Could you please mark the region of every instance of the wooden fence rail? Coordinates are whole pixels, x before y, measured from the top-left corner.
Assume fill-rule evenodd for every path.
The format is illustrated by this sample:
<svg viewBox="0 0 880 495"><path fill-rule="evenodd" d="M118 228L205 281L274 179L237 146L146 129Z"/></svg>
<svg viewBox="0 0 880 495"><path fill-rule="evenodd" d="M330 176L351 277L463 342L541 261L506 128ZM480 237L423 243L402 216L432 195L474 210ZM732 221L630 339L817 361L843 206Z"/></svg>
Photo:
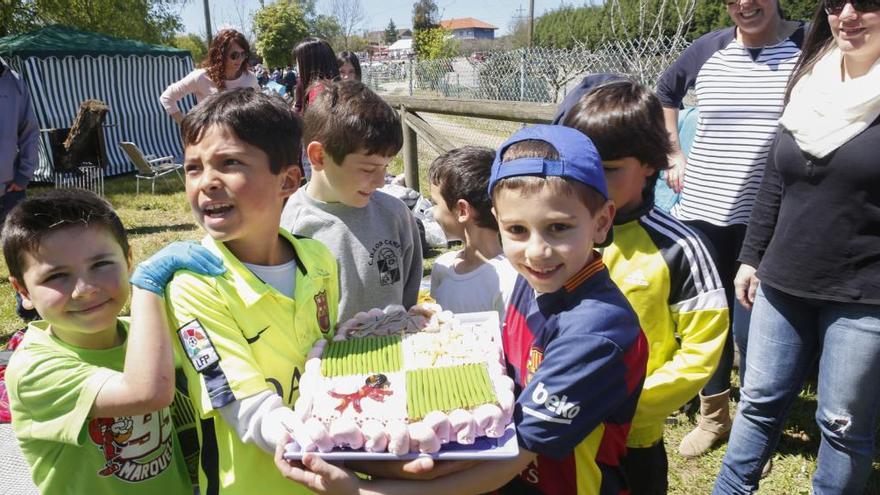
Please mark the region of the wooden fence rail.
<svg viewBox="0 0 880 495"><path fill-rule="evenodd" d="M385 100L400 113L404 139L403 148L404 174L407 186L419 191L418 142L420 138L439 153L443 153L453 148L453 144L434 127L419 116L419 112L528 123L550 123L556 111L556 104L504 101L481 101L458 99L395 96L384 96Z"/></svg>

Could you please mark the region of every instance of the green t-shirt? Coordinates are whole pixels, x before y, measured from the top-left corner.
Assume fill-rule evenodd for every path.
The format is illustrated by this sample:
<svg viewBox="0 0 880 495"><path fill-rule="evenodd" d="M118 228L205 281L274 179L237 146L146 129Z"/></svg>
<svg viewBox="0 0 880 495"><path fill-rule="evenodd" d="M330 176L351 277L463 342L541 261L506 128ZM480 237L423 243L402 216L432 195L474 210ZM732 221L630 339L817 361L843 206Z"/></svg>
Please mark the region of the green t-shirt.
<svg viewBox="0 0 880 495"><path fill-rule="evenodd" d="M275 466L272 456L252 443L243 443L234 429L220 416L218 409L240 400L265 391L274 391L291 407L298 397L298 383L307 355L318 339L332 337L336 321L339 293L336 260L324 245L314 240L295 238L282 229L280 233L294 248L297 265L294 299L284 295L255 276L221 243L207 237L201 243L224 260L227 272L217 277L202 276L189 272L178 272L165 291L172 326L176 329L175 350L182 358L190 398L200 417L198 424L201 449L199 480L201 493L219 493L225 495L260 493L308 493L307 489L283 477Z"/></svg>
<svg viewBox="0 0 880 495"><path fill-rule="evenodd" d="M110 349L98 350L77 348L60 341L48 332L48 322L31 322L23 341L10 360L6 376L15 433L25 457L30 465L34 481L42 494L69 493L96 495L124 493L128 495L149 494L175 495L192 493L169 408L143 415L108 418L89 418L88 414L101 387L116 373L123 369L126 343ZM120 319L120 331L127 336L127 323Z"/></svg>

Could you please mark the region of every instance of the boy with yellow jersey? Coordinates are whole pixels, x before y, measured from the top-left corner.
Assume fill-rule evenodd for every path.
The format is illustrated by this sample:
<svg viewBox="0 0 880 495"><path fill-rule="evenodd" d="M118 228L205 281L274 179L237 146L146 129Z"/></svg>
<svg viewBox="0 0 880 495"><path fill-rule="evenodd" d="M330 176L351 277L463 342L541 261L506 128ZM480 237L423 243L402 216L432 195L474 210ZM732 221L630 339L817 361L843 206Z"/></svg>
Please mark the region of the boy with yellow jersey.
<svg viewBox="0 0 880 495"><path fill-rule="evenodd" d="M659 100L649 90L635 82L623 80L605 83L585 92L564 115L563 124L581 131L595 143L601 157L610 195L617 209L614 219L613 242L604 249L602 257L611 275L637 313L650 346L646 378L627 440L628 453L623 463L632 495L666 493L668 464L663 439L665 418L696 395L714 373L723 349L728 325L728 309L723 288L708 247L697 233L674 218L654 207L653 191L659 172L667 168L667 157L670 147Z"/></svg>
<svg viewBox="0 0 880 495"><path fill-rule="evenodd" d="M212 278L180 272L167 288L168 309L177 335L176 349L182 353L189 394L200 417L199 434L201 449L199 480L201 494L289 493L297 491L276 471L270 454L284 434L286 426L296 427L297 421L290 408L298 396L298 383L308 352L318 339L332 337L339 299L336 259L319 241L297 237L278 227L285 200L297 189L301 178L300 157L301 125L290 109L279 99L243 88L215 95L203 102L182 121L186 194L197 222L208 232L201 244L221 258L227 271L222 277Z"/></svg>

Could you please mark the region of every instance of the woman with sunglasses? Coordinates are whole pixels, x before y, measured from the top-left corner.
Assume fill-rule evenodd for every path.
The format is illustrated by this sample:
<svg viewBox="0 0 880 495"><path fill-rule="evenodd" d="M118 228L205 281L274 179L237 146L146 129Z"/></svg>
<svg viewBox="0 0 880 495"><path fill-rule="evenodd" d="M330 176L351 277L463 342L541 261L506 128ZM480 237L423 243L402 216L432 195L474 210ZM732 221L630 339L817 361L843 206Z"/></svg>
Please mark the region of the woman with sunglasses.
<svg viewBox="0 0 880 495"><path fill-rule="evenodd" d="M180 80L168 86L159 99L166 111L179 124L184 117L177 103L189 94L195 94L197 103L212 94L230 89L246 87L259 90L258 78L248 69L248 59L250 55L249 43L241 33L233 29L222 29L213 39L207 54L199 69L194 70Z"/></svg>
<svg viewBox="0 0 880 495"><path fill-rule="evenodd" d="M658 83L657 94L663 104L666 124L674 149L667 174L668 185L681 195L679 203L673 207L672 214L703 233L715 249L715 261L731 310L731 330L716 371L700 393L700 419L695 429L684 437L678 452L685 457L700 456L729 434L732 422L729 413L730 383L735 341L743 357L747 351L749 312L735 302L733 282L738 266L737 259L754 199L762 177L768 148L773 138L781 111L786 84L800 52L805 32L804 23L785 20L779 0L723 0L734 26L711 32L697 39L665 72ZM696 134L687 158L681 153L678 138L678 113L683 99L690 89L694 89L699 113Z"/></svg>
<svg viewBox="0 0 880 495"><path fill-rule="evenodd" d="M821 435L813 494L862 494L871 473L880 393L880 166L880 0L826 0L815 13L811 29L786 92L786 104L749 223L736 282L737 297L745 306L754 304L744 389L714 493L750 493L757 489L761 467L776 446L788 410L816 359L819 363L816 419Z"/></svg>

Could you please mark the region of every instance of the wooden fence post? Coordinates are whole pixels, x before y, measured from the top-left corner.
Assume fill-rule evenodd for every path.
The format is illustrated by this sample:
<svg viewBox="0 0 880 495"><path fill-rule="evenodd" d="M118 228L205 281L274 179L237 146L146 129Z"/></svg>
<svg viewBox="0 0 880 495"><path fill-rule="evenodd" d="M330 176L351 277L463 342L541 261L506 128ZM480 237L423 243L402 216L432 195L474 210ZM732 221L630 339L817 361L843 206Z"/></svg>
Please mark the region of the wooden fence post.
<svg viewBox="0 0 880 495"><path fill-rule="evenodd" d="M400 117L403 134L403 150L404 172L405 182L406 186L418 191L420 190L419 181L418 150L417 134L406 122L407 111L405 106L400 106Z"/></svg>

